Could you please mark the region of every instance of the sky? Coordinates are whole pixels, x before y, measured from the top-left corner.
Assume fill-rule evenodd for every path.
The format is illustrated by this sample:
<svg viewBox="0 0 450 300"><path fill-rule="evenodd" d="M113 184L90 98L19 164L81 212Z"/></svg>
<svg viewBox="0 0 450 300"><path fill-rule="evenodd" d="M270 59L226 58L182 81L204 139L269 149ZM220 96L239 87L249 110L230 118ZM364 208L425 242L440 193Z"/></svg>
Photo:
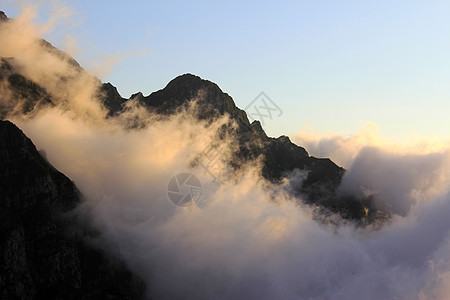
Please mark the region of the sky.
<svg viewBox="0 0 450 300"><path fill-rule="evenodd" d="M67 6L73 13L44 34L44 38L74 56L84 68L99 76L105 82L111 82L125 98L139 91L146 95L164 87L172 78L185 73L191 73L214 82L234 98L237 106L244 109L263 91L281 110L283 114L264 121L264 128L269 135L276 136L307 130L323 134L331 132L350 135L369 123L377 124L382 135L394 140L407 140L416 137L448 139L450 131L450 84L450 17L450 1L226 1L92 1L76 0L72 1L41 1L36 23L45 23L55 6ZM0 0L0 8L10 17L16 16L29 1Z"/></svg>

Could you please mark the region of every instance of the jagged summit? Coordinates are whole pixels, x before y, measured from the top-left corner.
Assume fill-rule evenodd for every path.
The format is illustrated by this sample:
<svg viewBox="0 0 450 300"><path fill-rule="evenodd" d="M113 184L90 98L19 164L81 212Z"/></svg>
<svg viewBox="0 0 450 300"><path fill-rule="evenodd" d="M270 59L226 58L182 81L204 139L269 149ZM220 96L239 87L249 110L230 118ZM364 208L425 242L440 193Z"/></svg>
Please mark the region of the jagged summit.
<svg viewBox="0 0 450 300"><path fill-rule="evenodd" d="M148 96L142 98L143 102L150 107L163 107L168 109L182 104L189 100L190 100L197 96L197 92L201 89L206 89L212 87L211 83L205 80L203 80L199 77L191 74L184 74L173 79L162 89L152 93Z"/></svg>
<svg viewBox="0 0 450 300"><path fill-rule="evenodd" d="M150 94L149 96L142 98L142 102L150 108L154 108L160 113L171 113L175 111L181 106L185 105L192 100L196 100L204 110L206 118L214 110L219 114L227 113L240 124L250 126L246 113L237 107L231 97L220 89L218 85L210 81L202 79L198 76L189 73L177 77L170 81L163 89Z"/></svg>
<svg viewBox="0 0 450 300"><path fill-rule="evenodd" d="M107 83L103 83L100 88L99 91L98 95L103 104L107 109L109 111L108 115L111 116L119 112L123 109L123 104L125 103L126 99L122 98L117 89L117 88L110 83L109 82Z"/></svg>
<svg viewBox="0 0 450 300"><path fill-rule="evenodd" d="M213 83L198 76L191 73L186 73L181 75L180 75L171 80L166 86L167 87L173 86L173 85L177 86L182 85L189 85L194 86L192 85L197 85L208 82Z"/></svg>
<svg viewBox="0 0 450 300"><path fill-rule="evenodd" d="M195 75L191 73L186 73L176 77L169 82L163 90L170 91L177 91L179 92L183 90L189 90L194 88L198 89L203 88L214 87L220 90L218 85L208 80L203 79L199 76Z"/></svg>

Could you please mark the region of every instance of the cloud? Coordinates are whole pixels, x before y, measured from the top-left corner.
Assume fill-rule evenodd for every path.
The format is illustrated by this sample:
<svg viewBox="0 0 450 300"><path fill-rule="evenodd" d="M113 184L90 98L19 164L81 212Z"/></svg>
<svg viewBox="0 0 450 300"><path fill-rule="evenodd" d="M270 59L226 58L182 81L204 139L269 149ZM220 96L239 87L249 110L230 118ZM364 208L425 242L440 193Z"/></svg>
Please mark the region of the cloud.
<svg viewBox="0 0 450 300"><path fill-rule="evenodd" d="M303 143L312 156L328 157L347 168L339 191L343 193L358 193L364 195L371 195L375 198L375 202L380 209L395 214L406 215L412 206L419 201L426 201L446 192L448 188L450 147L448 142L430 139L418 136L410 140L401 142L393 142L380 134L380 129L376 124L367 123L358 133L344 136L333 132L325 135L310 133L306 130L301 131L292 139L298 143Z"/></svg>
<svg viewBox="0 0 450 300"><path fill-rule="evenodd" d="M306 127L299 132L293 135L292 140L296 143L305 147L311 155L318 157L329 157L339 165L345 168L349 168L356 157L363 148L368 147L381 148L391 153L404 154L425 154L444 151L450 147L450 142L437 139L433 139L414 134L402 139L393 140L381 135L379 126L368 121L357 133L345 135L331 132L324 134L317 132Z"/></svg>
<svg viewBox="0 0 450 300"><path fill-rule="evenodd" d="M215 133L220 124L210 127L191 118L187 112L162 120L146 114L150 121L145 129L129 131L111 120L96 126L55 109L17 123L40 148L45 150L50 161L76 182L88 199L78 211L88 216L101 231L103 247L122 256L131 268L147 282L149 295L162 299L254 299L446 299L449 283L449 228L450 198L445 192L432 189L427 181L440 176L428 177L442 167L445 158L439 155L419 157L406 156L399 160L376 149L367 148L355 158L353 173L355 178L366 178L363 182L374 182L379 190L403 203L412 190L419 189L422 195L405 213L396 215L379 230L361 229L347 223L332 228L315 221L311 208L296 204L282 187L272 186L260 178L258 166L248 167L236 182L220 185L199 166L192 168L190 163L207 144L215 140ZM174 175L186 171L195 174L202 182L202 207L176 208L167 198L167 184Z"/></svg>
<svg viewBox="0 0 450 300"><path fill-rule="evenodd" d="M411 207L418 201L426 201L446 191L449 177L448 169L449 165L448 161L449 157L448 152L425 154L427 155L409 154L395 154L379 148L366 147L361 150L346 173L342 182L341 191L349 193L353 193L361 191L365 193L374 195L376 204L381 208L392 213L397 214L406 215Z"/></svg>
<svg viewBox="0 0 450 300"><path fill-rule="evenodd" d="M58 104L68 105L72 113L80 117L86 117L94 115L97 120L106 114L105 110L96 102L96 94L101 81L92 76L79 67L76 62L62 52L54 48L49 44L40 39L39 36L54 27L59 17L50 17L47 23L41 25L37 25L33 22L37 13L37 6L27 6L19 16L4 23L0 27L0 39L2 43L0 50L0 57L14 57L14 65L19 72L27 78L37 83L53 96L53 100ZM62 18L68 14L68 9L60 8L54 12L57 16L62 11Z"/></svg>

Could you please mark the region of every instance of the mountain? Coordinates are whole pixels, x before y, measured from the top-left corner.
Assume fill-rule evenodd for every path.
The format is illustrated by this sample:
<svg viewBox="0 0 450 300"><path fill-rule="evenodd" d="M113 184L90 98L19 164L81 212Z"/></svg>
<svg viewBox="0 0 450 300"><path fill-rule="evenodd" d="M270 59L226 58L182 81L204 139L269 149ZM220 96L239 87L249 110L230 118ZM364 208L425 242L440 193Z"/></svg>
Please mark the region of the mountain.
<svg viewBox="0 0 450 300"><path fill-rule="evenodd" d="M143 297L144 285L120 260L91 245L88 240L95 238L97 233L84 221L77 218L73 211L82 201L82 197L72 181L53 167L36 149L32 142L11 122L2 120L12 116L22 116L32 118L43 109L56 106L69 109L63 93L57 95L29 76L14 57L0 57L0 215L0 299L96 299L100 298L117 299L139 299ZM336 213L359 224L369 224L380 218L380 212L374 207L372 199L339 194L338 189L345 171L329 159L310 156L306 149L294 144L287 136L268 137L258 120L250 123L245 111L237 107L232 97L222 91L217 84L191 74L186 74L176 77L162 89L146 96L139 92L125 100L111 83L103 83L97 78L91 76L71 57L44 40L38 39L35 46L68 64L71 76L52 77L52 85L64 90L71 81L83 76L96 86L96 98L104 108L104 118L120 118L132 105L137 104L152 113L164 117L181 111L195 101L197 110L185 110L198 119L212 123L222 116L228 115L232 123L224 125L218 133L218 137L231 136L235 141L235 149L228 164L236 172L245 167L246 163L259 158L262 162L261 176L274 184L289 182L289 190L298 202L316 207L321 212L327 214ZM132 131L149 124L130 123L125 125ZM9 21L4 13L0 11L0 25ZM304 178L300 182L293 176L299 171Z"/></svg>
<svg viewBox="0 0 450 300"><path fill-rule="evenodd" d="M151 112L160 115L169 115L189 106L189 102L196 101L198 110L194 113L198 119L212 122L224 114L228 114L238 127L229 126L223 127L223 132L232 132L236 140L236 150L229 164L236 171L247 162L259 158L263 160L262 176L275 184L279 183L284 179L289 178L294 170L301 170L306 176L300 184L292 182L292 191L300 202L316 206L327 213L337 213L345 218L361 222L369 222L377 212L370 198L361 199L352 195L340 195L337 190L344 174L345 170L327 158L317 158L309 155L305 149L292 143L288 136L281 136L277 138L268 137L258 121L250 123L245 111L236 106L231 96L225 93L214 83L191 74L185 74L177 77L168 83L166 87L147 96L137 93L126 99L121 96L113 85L109 83L102 83L94 77L93 81L98 83L97 97L107 112L107 118L115 118L126 112L129 104L137 103ZM6 101L7 105L0 105L0 118L13 114L26 114L31 116L44 107L57 105L64 100L52 95L37 83L26 77L16 65L14 58L1 58L0 73L0 88L12 90L14 100ZM74 74L87 74L75 60L63 52L55 48L46 41L40 40L39 43L43 49L68 62L75 69ZM68 78L60 78L61 84L66 82ZM131 123L131 127L146 126Z"/></svg>
<svg viewBox="0 0 450 300"><path fill-rule="evenodd" d="M123 98L111 83L102 83L96 78L91 79L98 84L97 96L107 112L107 117L112 118L117 117L126 112L128 104L135 101L151 112L162 115L170 115L189 105L191 101L196 101L198 109L195 113L197 118L211 122L224 114L228 114L231 120L237 124L237 128L228 127L222 129L226 132L232 131L237 141L237 149L229 163L232 168L239 169L244 163L260 157L263 161L262 176L274 183L279 183L285 178L289 178L294 170L302 170L306 175L301 184L293 184L293 193L298 197L299 201L315 205L329 213L338 213L345 218L359 221L371 219L377 211L373 206L371 199L360 199L351 195L338 195L337 189L346 171L327 158L317 158L309 155L305 149L292 143L288 136L281 136L277 138L268 137L258 121L249 122L246 112L236 106L231 96L225 93L214 83L191 74L185 74L177 77L168 83L166 87L145 97L140 93L136 93L128 99ZM0 118L13 114L27 114L31 116L44 107L57 105L66 99L59 99L47 91L41 86L23 74L13 58L0 58L0 88L11 90L13 95L10 100L0 103ZM87 74L73 58L43 40L37 41L44 50L67 62L74 70L74 75ZM62 85L69 80L65 77L58 79ZM138 127L143 125L132 124L131 127Z"/></svg>
<svg viewBox="0 0 450 300"><path fill-rule="evenodd" d="M293 192L304 203L314 205L326 213L339 213L343 218L368 223L380 215L370 198L359 198L353 195L339 195L337 191L345 171L342 167L338 166L328 158L317 158L309 155L305 149L292 143L288 136L281 136L277 138L268 137L258 121L249 122L246 112L236 106L232 97L225 93L214 83L191 74L185 74L177 77L168 83L166 87L145 97L140 92L127 99L122 98L110 83L103 84L102 89L108 91L102 101L109 110L109 115L116 116L122 113L128 101L137 101L151 112L164 115L170 115L189 105L191 101L196 101L199 108L196 117L212 122L217 118L227 113L237 125L234 134L238 146L229 165L238 170L244 163L257 158L263 158L262 176L275 184L290 176L294 170L300 170L306 173L306 177L300 185L293 185Z"/></svg>
<svg viewBox="0 0 450 300"><path fill-rule="evenodd" d="M0 299L7 299L139 299L143 298L144 285L137 277L128 271L122 262L91 246L85 237L95 237L95 231L70 213L81 201L80 193L72 182L44 159L33 144L15 125L8 121L0 121Z"/></svg>

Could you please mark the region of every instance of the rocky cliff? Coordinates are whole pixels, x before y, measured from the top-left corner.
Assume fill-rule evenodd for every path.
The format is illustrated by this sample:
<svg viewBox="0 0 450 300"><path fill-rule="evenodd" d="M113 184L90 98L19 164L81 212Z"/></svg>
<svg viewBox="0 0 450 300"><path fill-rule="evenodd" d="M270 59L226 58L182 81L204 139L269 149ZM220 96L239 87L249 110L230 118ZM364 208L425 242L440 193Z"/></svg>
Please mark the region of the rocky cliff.
<svg viewBox="0 0 450 300"><path fill-rule="evenodd" d="M8 121L0 121L0 299L139 299L143 297L144 287L142 282L127 270L122 262L89 245L88 239L95 236L95 232L76 218L72 211L80 202L80 193L72 182L48 163L41 155L33 144L15 125Z"/></svg>

